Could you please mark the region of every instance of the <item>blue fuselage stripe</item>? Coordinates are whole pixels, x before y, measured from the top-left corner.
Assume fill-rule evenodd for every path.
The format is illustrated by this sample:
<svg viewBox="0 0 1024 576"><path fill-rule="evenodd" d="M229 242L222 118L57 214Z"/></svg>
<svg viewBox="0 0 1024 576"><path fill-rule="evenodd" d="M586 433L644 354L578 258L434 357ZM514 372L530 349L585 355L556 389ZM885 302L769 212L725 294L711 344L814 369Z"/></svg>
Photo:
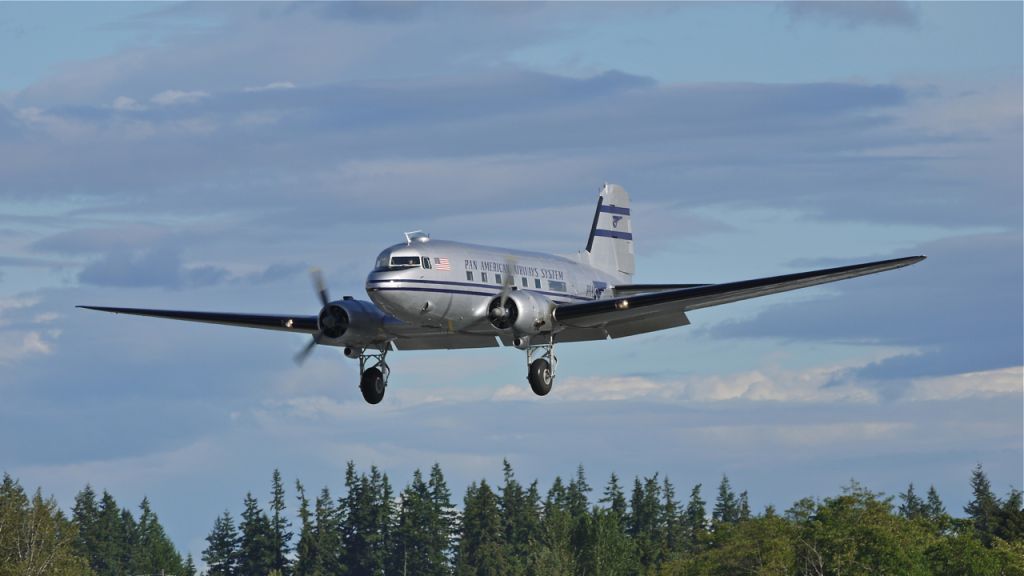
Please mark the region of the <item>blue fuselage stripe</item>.
<svg viewBox="0 0 1024 576"><path fill-rule="evenodd" d="M614 231L610 230L599 229L594 231L594 235L597 236L608 237L617 239L632 240L633 238L631 233Z"/></svg>
<svg viewBox="0 0 1024 576"><path fill-rule="evenodd" d="M455 294L464 294L488 296L493 296L500 293L500 287L474 283L450 281L411 279L395 279L393 280L371 280L367 282L367 290L399 290L404 289L418 291L449 292ZM401 284L405 283L424 284L433 284L451 286L458 286L489 290L495 290L492 292L486 292L459 290L450 290L415 288L403 288L399 286L393 286L381 285L387 283ZM560 293L517 287L515 289L519 289L549 296L587 301L593 299L565 293Z"/></svg>
<svg viewBox="0 0 1024 576"><path fill-rule="evenodd" d="M469 291L467 290L457 290L441 288L402 287L374 287L369 289L371 291L387 291L410 292L424 292L469 295L491 297L495 296L500 292L489 293ZM575 296L560 295L561 298L580 298ZM566 304L566 302L553 299L554 302L560 304Z"/></svg>
<svg viewBox="0 0 1024 576"><path fill-rule="evenodd" d="M624 215L630 215L630 209L628 208L609 205L602 205L599 209L600 212L615 214Z"/></svg>

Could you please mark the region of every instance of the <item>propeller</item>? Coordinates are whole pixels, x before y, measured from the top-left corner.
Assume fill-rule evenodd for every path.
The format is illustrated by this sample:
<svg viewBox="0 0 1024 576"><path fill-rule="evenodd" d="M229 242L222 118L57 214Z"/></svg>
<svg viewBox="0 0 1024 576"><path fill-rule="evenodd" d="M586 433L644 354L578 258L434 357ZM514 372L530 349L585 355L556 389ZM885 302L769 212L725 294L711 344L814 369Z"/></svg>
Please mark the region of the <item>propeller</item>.
<svg viewBox="0 0 1024 576"><path fill-rule="evenodd" d="M497 298L492 300L492 304L498 304L489 309L489 319L495 326L504 329L509 327L514 321L515 312L514 305L508 307L508 299L511 291L515 289L515 283L514 270L516 260L509 257L506 261L506 267L505 276L503 276L502 288Z"/></svg>
<svg viewBox="0 0 1024 576"><path fill-rule="evenodd" d="M324 279L320 268L312 268L310 272L314 286L318 294L323 307L321 313L328 307L330 300ZM302 365L316 346L320 341L324 331L318 327L318 331L313 334L310 342L294 356L294 360L297 365Z"/></svg>

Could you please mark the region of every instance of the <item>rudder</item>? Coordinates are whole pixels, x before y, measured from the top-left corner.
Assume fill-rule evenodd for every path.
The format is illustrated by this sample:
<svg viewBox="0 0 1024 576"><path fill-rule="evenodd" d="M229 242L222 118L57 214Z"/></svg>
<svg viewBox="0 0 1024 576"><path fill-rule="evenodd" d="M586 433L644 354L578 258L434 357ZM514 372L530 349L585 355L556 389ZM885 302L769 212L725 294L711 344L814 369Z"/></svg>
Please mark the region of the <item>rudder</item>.
<svg viewBox="0 0 1024 576"><path fill-rule="evenodd" d="M601 190L586 249L590 265L609 273L619 276L632 276L635 271L635 261L628 194L621 186L606 183Z"/></svg>

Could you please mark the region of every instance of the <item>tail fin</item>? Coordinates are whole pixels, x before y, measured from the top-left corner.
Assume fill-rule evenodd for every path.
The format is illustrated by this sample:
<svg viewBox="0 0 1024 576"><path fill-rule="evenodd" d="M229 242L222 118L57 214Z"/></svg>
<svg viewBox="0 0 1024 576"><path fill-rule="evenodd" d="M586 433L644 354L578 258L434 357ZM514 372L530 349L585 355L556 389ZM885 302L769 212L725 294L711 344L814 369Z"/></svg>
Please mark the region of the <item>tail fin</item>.
<svg viewBox="0 0 1024 576"><path fill-rule="evenodd" d="M635 271L635 261L628 194L621 186L606 183L601 190L585 253L591 266L617 276L631 276Z"/></svg>

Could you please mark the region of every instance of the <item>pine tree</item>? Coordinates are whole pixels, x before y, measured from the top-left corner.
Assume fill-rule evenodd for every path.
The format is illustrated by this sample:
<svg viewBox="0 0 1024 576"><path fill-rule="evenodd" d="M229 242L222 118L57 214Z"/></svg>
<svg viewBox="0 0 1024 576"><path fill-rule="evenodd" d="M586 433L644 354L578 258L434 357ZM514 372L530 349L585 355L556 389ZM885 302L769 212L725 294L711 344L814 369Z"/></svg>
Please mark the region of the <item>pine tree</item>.
<svg viewBox="0 0 1024 576"><path fill-rule="evenodd" d="M340 506L336 506L328 488L324 486L316 501L314 510L315 528L315 547L317 551L316 561L313 567L313 574L324 575L332 575L343 574L346 570L344 564L345 553L343 541L342 512Z"/></svg>
<svg viewBox="0 0 1024 576"><path fill-rule="evenodd" d="M660 564L664 557L665 545L665 535L662 520L661 488L657 473L652 477L645 478L642 484L639 478L635 479L631 502L631 511L629 516L628 531L632 537L637 549L637 556L640 563L647 571Z"/></svg>
<svg viewBox="0 0 1024 576"><path fill-rule="evenodd" d="M235 576L239 574L238 570L240 557L240 539L230 512L226 510L215 521L212 531L206 538L208 545L202 554L202 560L208 565L208 576Z"/></svg>
<svg viewBox="0 0 1024 576"><path fill-rule="evenodd" d="M301 481L296 480L296 492L299 503L300 530L298 543L296 547L296 561L294 567L294 576L310 576L314 574L318 561L318 554L316 532L316 528L313 522L308 499Z"/></svg>
<svg viewBox="0 0 1024 576"><path fill-rule="evenodd" d="M1004 501L999 512L999 520L997 534L1001 539L1007 542L1015 542L1024 540L1024 493L1017 489L1011 489L1010 493Z"/></svg>
<svg viewBox="0 0 1024 576"><path fill-rule="evenodd" d="M969 516L979 537L986 547L992 546L992 538L997 530L999 513L1000 503L992 491L990 482L979 463L972 472L971 483L973 498L963 509Z"/></svg>
<svg viewBox="0 0 1024 576"><path fill-rule="evenodd" d="M105 490L102 495L99 507L99 512L95 526L94 538L96 543L94 556L90 559L93 570L100 576L128 574L131 559L132 547L132 540L134 536L134 526L128 524L112 495Z"/></svg>
<svg viewBox="0 0 1024 576"><path fill-rule="evenodd" d="M684 529L679 509L679 503L676 499L674 487L666 476L662 483L662 492L663 504L661 508L661 522L665 535L665 549L667 555L672 556L682 551L685 542Z"/></svg>
<svg viewBox="0 0 1024 576"><path fill-rule="evenodd" d="M718 530L724 524L733 524L739 519L739 508L735 493L732 490L727 476L723 475L722 480L719 487L718 494L712 514L712 531Z"/></svg>
<svg viewBox="0 0 1024 576"><path fill-rule="evenodd" d="M433 517L436 523L431 530L435 538L432 547L441 551L445 559L445 569L449 572L452 566L455 544L453 540L456 536L457 522L457 513L451 499L452 495L448 487L439 463L434 463L431 469L428 480L428 487L433 508Z"/></svg>
<svg viewBox="0 0 1024 576"><path fill-rule="evenodd" d="M290 562L288 557L292 535L289 530L290 522L283 512L286 507L284 490L281 475L278 469L274 469L272 476L271 514L270 521L271 528L270 533L270 546L273 554L272 569L278 570L282 576L289 576L291 572Z"/></svg>
<svg viewBox="0 0 1024 576"><path fill-rule="evenodd" d="M687 536L688 544L687 549L691 552L699 551L703 545L703 541L707 530L705 501L701 497L701 492L702 484L696 484L692 490L688 504L684 513L684 525Z"/></svg>
<svg viewBox="0 0 1024 576"><path fill-rule="evenodd" d="M87 559L92 558L97 554L96 532L99 515L99 511L96 500L96 494L89 484L76 495L74 505L72 509L72 520L78 527L78 537L75 542L75 553Z"/></svg>
<svg viewBox="0 0 1024 576"><path fill-rule="evenodd" d="M430 576L442 576L447 573L447 562L445 545L433 530L438 524L438 513L431 500L430 488L424 480L420 471L415 470L412 483L402 491L399 521L395 536L395 549L392 557L390 573L405 575L410 574Z"/></svg>
<svg viewBox="0 0 1024 576"><path fill-rule="evenodd" d="M484 479L478 484L472 483L467 489L464 505L462 528L462 536L459 543L456 568L456 574L460 576L497 576L506 574L508 570L505 560L506 556L503 549L502 526L497 497Z"/></svg>
<svg viewBox="0 0 1024 576"><path fill-rule="evenodd" d="M624 493L620 485L617 475L613 472L605 489L602 497L598 502L605 505L608 510L619 517L620 522L623 522L627 512L627 504Z"/></svg>
<svg viewBox="0 0 1024 576"><path fill-rule="evenodd" d="M196 576L197 570L191 553L188 553L185 562L183 566L183 576Z"/></svg>
<svg viewBox="0 0 1024 576"><path fill-rule="evenodd" d="M181 557L166 534L156 515L151 509L148 498L144 498L140 505L141 512L135 532L136 536L132 555L131 572L135 574L181 573L183 564Z"/></svg>
<svg viewBox="0 0 1024 576"><path fill-rule="evenodd" d="M745 490L740 493L739 500L739 512L738 521L746 521L751 519L752 515L749 503L748 492Z"/></svg>
<svg viewBox="0 0 1024 576"><path fill-rule="evenodd" d="M536 536L539 532L540 520L535 507L528 501L526 492L516 479L511 464L505 459L503 465L504 482L500 490L499 506L505 544L506 562L511 576L526 575L531 555L535 552Z"/></svg>
<svg viewBox="0 0 1024 576"><path fill-rule="evenodd" d="M909 483L906 492L900 493L899 496L901 503L898 510L902 517L912 520L927 517L927 505L914 491L913 483Z"/></svg>
<svg viewBox="0 0 1024 576"><path fill-rule="evenodd" d="M244 509L240 526L241 535L240 539L238 573L244 576L268 574L273 568L274 552L272 544L272 529L270 520L259 506L257 501L251 494L247 492L244 503Z"/></svg>

